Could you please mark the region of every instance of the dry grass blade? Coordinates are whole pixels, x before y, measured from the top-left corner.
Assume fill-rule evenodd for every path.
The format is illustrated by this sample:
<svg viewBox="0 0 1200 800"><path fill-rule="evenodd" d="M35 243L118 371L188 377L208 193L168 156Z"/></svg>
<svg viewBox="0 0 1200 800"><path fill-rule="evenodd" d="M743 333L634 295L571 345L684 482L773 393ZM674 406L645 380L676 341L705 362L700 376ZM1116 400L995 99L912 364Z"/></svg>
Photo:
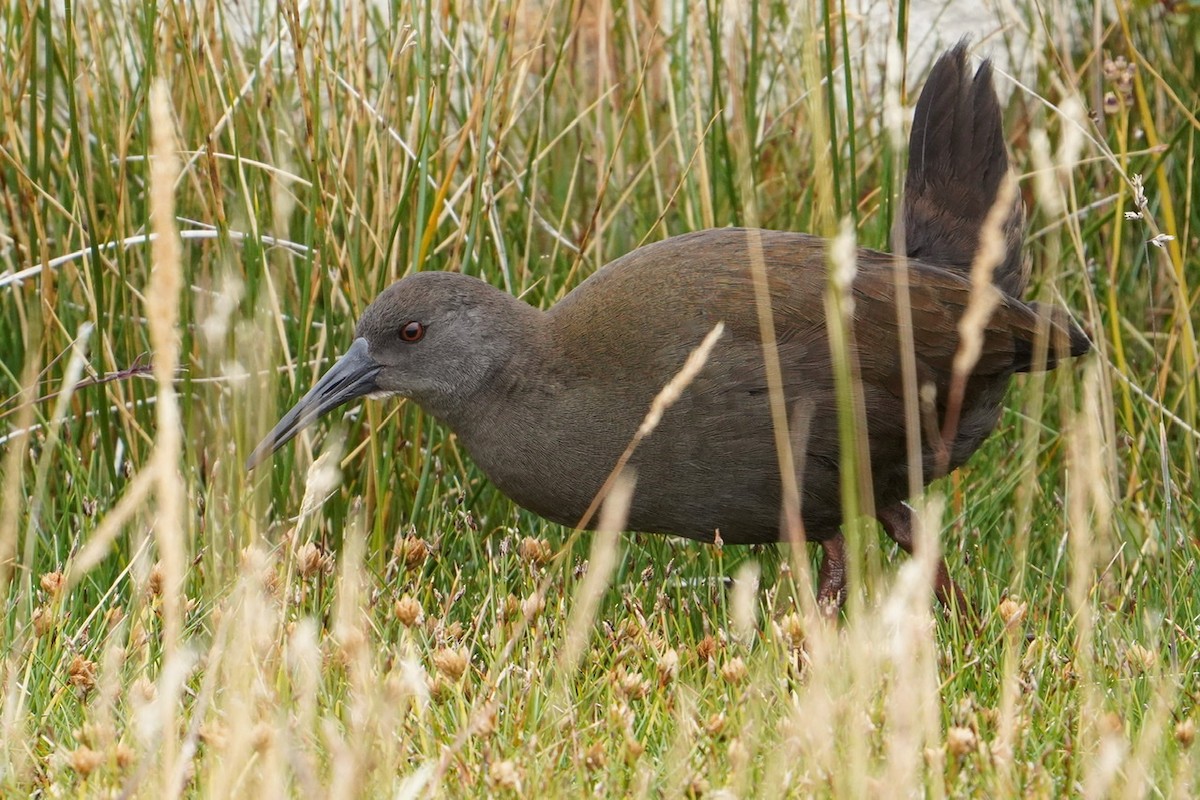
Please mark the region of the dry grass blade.
<svg viewBox="0 0 1200 800"><path fill-rule="evenodd" d="M678 399L703 368L717 342L724 333L724 323L719 321L690 354L677 374L657 393L635 434L618 459L605 482L578 523L576 528L586 528L600 504L604 502L641 441L651 434L661 420L663 415Z"/></svg>
<svg viewBox="0 0 1200 800"><path fill-rule="evenodd" d="M182 636L186 550L184 515L187 491L179 471L182 442L182 426L174 381L179 362L179 305L182 286L181 246L175 224L175 188L179 168L170 93L165 82L157 81L150 91L150 111L153 156L150 173L151 227L157 235L152 245L152 273L146 293L146 309L157 390L155 447L150 467L155 477L156 515L154 531L163 570L163 623L164 682L183 672L181 645ZM169 681L160 687L161 730L170 733L164 737L160 754L164 774L168 779L163 788L165 797L176 797L183 787L169 777L175 776L178 745L174 732L178 709L175 696L183 681L177 686Z"/></svg>
<svg viewBox="0 0 1200 800"><path fill-rule="evenodd" d="M1010 171L1001 182L996 197L980 229L978 247L970 269L971 291L967 306L958 326L960 344L953 360L953 373L946 404L946 412L941 433L943 463L939 471L944 472L950 456L949 450L957 434L960 413L967 383L982 351L984 330L1001 299L1000 293L993 283L993 272L1005 259L1006 247L1004 226L1010 215L1017 196L1017 180Z"/></svg>
<svg viewBox="0 0 1200 800"><path fill-rule="evenodd" d="M558 658L559 681L564 685L573 678L593 628L595 617L604 593L608 590L618 560L620 541L635 487L635 478L628 470L617 477L604 502L596 531L592 537L592 544L586 575L576 591L566 630L566 638Z"/></svg>

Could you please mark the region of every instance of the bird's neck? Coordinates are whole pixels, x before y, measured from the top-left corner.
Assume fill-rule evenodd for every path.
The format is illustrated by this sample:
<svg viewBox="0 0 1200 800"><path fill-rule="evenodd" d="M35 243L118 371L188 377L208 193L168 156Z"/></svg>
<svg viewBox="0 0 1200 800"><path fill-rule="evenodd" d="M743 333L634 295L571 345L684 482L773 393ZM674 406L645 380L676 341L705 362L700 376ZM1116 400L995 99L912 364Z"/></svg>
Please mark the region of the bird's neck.
<svg viewBox="0 0 1200 800"><path fill-rule="evenodd" d="M579 419L565 407L572 405L563 390L572 379L565 373L546 325L540 320L530 328L526 346L514 348L512 357L474 393L447 409L426 408L453 430L474 461L500 490L522 506L552 520L570 525L576 523L594 494L593 481L579 474L578 435L588 422ZM581 429L562 431L554 426L567 419Z"/></svg>

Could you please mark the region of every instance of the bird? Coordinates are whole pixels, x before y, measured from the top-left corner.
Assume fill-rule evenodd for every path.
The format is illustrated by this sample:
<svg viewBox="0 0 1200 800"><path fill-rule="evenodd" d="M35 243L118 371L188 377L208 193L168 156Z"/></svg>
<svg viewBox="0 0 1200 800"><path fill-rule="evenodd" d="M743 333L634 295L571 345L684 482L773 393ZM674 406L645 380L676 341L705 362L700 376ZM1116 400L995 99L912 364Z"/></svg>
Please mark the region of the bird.
<svg viewBox="0 0 1200 800"><path fill-rule="evenodd" d="M761 258L772 312L782 400L794 449L802 536L823 548L816 598L827 608L840 608L847 592L835 362L825 304L830 242L807 233L728 227L689 232L639 247L603 266L548 309L537 308L481 279L452 271L415 271L386 288L362 313L349 348L255 448L246 465L251 470L328 411L363 397L406 397L448 427L490 481L519 506L555 523L578 526L630 442L654 399L718 322L724 327L696 376L627 460L637 477L625 524L628 530L734 545L787 541L784 489L751 265ZM1088 353L1091 340L1065 309L1022 301L1030 270L1023 250L1024 206L1013 182L991 64L985 60L972 74L965 40L942 55L931 70L914 110L903 201L890 246L904 256L910 306L913 356L924 402L920 458L920 486L963 465L996 428L1009 381L1015 373L1054 369L1063 360ZM848 297L854 301L849 343L865 418L872 512L888 535L909 554L914 546L897 287L895 254L858 247ZM972 272L990 223L1000 246L987 289L994 307L982 326L978 356L968 376L954 370L963 337L959 327L973 296ZM968 603L940 558L933 589L944 605L965 608Z"/></svg>

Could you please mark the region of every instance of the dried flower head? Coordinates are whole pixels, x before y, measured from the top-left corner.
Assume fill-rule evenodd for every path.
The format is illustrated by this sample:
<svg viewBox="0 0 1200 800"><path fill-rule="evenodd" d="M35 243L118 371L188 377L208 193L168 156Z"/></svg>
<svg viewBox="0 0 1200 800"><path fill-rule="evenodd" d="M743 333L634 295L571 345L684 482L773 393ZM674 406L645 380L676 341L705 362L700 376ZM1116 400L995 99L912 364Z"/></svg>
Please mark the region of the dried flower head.
<svg viewBox="0 0 1200 800"><path fill-rule="evenodd" d="M415 570L422 566L428 558L430 548L425 540L410 534L398 540L394 547L394 556L403 562L408 570Z"/></svg>
<svg viewBox="0 0 1200 800"><path fill-rule="evenodd" d="M679 663L679 657L677 652L673 648L669 648L658 658L657 667L658 682L659 686L664 688L674 680L678 673Z"/></svg>
<svg viewBox="0 0 1200 800"><path fill-rule="evenodd" d="M1134 205L1138 210L1143 211L1148 207L1148 200L1145 193L1145 188L1143 176L1139 173L1134 173L1130 180L1133 191L1133 201Z"/></svg>
<svg viewBox="0 0 1200 800"><path fill-rule="evenodd" d="M56 620L56 616L53 611L49 606L43 605L35 609L31 620L35 634L39 638L44 636L53 630Z"/></svg>
<svg viewBox="0 0 1200 800"><path fill-rule="evenodd" d="M42 590L48 595L53 598L58 597L65 588L66 583L65 576L60 571L52 571L41 575L39 582Z"/></svg>
<svg viewBox="0 0 1200 800"><path fill-rule="evenodd" d="M265 721L260 721L255 727L251 735L250 745L254 751L260 755L269 750L275 740L275 728L269 723Z"/></svg>
<svg viewBox="0 0 1200 800"><path fill-rule="evenodd" d="M606 766L607 760L607 755L605 749L601 742L595 742L584 754L583 761L586 768L590 771L597 771L602 769Z"/></svg>
<svg viewBox="0 0 1200 800"><path fill-rule="evenodd" d="M453 681L459 680L466 672L469 665L469 658L465 648L452 649L446 646L435 651L432 657L434 667L440 673Z"/></svg>
<svg viewBox="0 0 1200 800"><path fill-rule="evenodd" d="M501 614L503 620L508 621L516 619L522 613L521 600L514 595L510 593L506 597L503 603Z"/></svg>
<svg viewBox="0 0 1200 800"><path fill-rule="evenodd" d="M157 685L151 680L143 675L135 679L133 683L131 692L132 698L136 703L145 704L149 704L155 700L157 696Z"/></svg>
<svg viewBox="0 0 1200 800"><path fill-rule="evenodd" d="M745 682L748 677L748 669L743 659L739 656L735 656L724 664L721 668L721 674L724 680L729 683L735 685L739 685Z"/></svg>
<svg viewBox="0 0 1200 800"><path fill-rule="evenodd" d="M638 672L630 672L623 665L618 667L612 677L614 687L618 695L626 700L640 700L648 694L651 687L650 682Z"/></svg>
<svg viewBox="0 0 1200 800"><path fill-rule="evenodd" d="M961 758L975 751L978 745L978 739L974 730L968 727L954 726L948 729L946 739L946 745L948 752L957 757Z"/></svg>
<svg viewBox="0 0 1200 800"><path fill-rule="evenodd" d="M97 666L95 662L86 659L80 655L75 655L68 669L69 675L69 683L74 687L84 692L90 691L95 685L97 674Z"/></svg>
<svg viewBox="0 0 1200 800"><path fill-rule="evenodd" d="M779 631L784 641L790 649L797 650L802 649L805 641L805 632L803 620L799 613L793 611L787 614L779 620Z"/></svg>
<svg viewBox="0 0 1200 800"><path fill-rule="evenodd" d="M547 563L552 555L552 548L547 540L527 536L521 542L518 548L518 554L522 560L541 566Z"/></svg>
<svg viewBox="0 0 1200 800"><path fill-rule="evenodd" d="M1136 64L1129 62L1122 54L1114 57L1105 57L1102 66L1103 74L1106 80L1115 86L1117 90L1127 97L1131 96L1133 81L1136 74Z"/></svg>
<svg viewBox="0 0 1200 800"><path fill-rule="evenodd" d="M465 638L467 632L461 621L456 620L448 623L443 622L438 629L439 640L449 642L460 642Z"/></svg>
<svg viewBox="0 0 1200 800"><path fill-rule="evenodd" d="M199 725L198 734L201 741L208 747L214 750L223 750L227 742L227 734L226 727L220 721L214 720L207 720Z"/></svg>
<svg viewBox="0 0 1200 800"><path fill-rule="evenodd" d="M719 649L719 645L715 639L710 635L706 635L697 645L695 650L696 654L700 661L704 662L708 662L712 660Z"/></svg>
<svg viewBox="0 0 1200 800"><path fill-rule="evenodd" d="M498 707L495 701L486 704L475 717L473 721L473 728L475 735L485 738L494 734L496 730L498 721Z"/></svg>
<svg viewBox="0 0 1200 800"><path fill-rule="evenodd" d="M136 753L132 747L119 741L113 748L113 757L118 767L124 769L130 766L136 759Z"/></svg>
<svg viewBox="0 0 1200 800"><path fill-rule="evenodd" d="M1125 661L1131 672L1135 674L1141 674L1153 669L1157 662L1157 656L1156 652L1137 643L1131 643L1126 650Z"/></svg>
<svg viewBox="0 0 1200 800"><path fill-rule="evenodd" d="M410 628L420 624L423 619L423 610L420 602L410 596L405 595L395 602L394 613L398 621L406 627Z"/></svg>
<svg viewBox="0 0 1200 800"><path fill-rule="evenodd" d="M751 755L750 750L744 742L741 737L734 737L729 742L727 749L727 753L731 768L736 772L746 767L750 763Z"/></svg>
<svg viewBox="0 0 1200 800"><path fill-rule="evenodd" d="M645 745L640 742L632 733L627 733L625 741L625 760L626 764L632 766L640 757L645 751Z"/></svg>
<svg viewBox="0 0 1200 800"><path fill-rule="evenodd" d="M156 597L161 595L165 578L165 572L162 562L158 561L152 567L148 576L147 583L147 589L151 595Z"/></svg>
<svg viewBox="0 0 1200 800"><path fill-rule="evenodd" d="M1017 600L1011 597L1006 597L1000 603L997 609L1000 617L1007 628L1012 628L1020 624L1023 620L1027 611L1028 604Z"/></svg>
<svg viewBox="0 0 1200 800"><path fill-rule="evenodd" d="M634 727L635 716L631 708L621 699L609 706L608 712L608 716L610 724L613 728L622 730L631 735Z"/></svg>
<svg viewBox="0 0 1200 800"><path fill-rule="evenodd" d="M521 789L521 779L519 771L512 760L500 760L492 763L488 773L489 781L495 788L520 793Z"/></svg>
<svg viewBox="0 0 1200 800"><path fill-rule="evenodd" d="M640 622L635 617L626 617L618 627L614 633L614 639L617 641L627 641L636 642L644 635L645 631Z"/></svg>
<svg viewBox="0 0 1200 800"><path fill-rule="evenodd" d="M522 601L522 614L532 622L545 608L545 598L540 593L536 591Z"/></svg>
<svg viewBox="0 0 1200 800"><path fill-rule="evenodd" d="M1194 721L1190 718L1185 718L1177 723L1174 729L1174 737L1179 746L1186 749L1191 747L1195 739L1196 733L1196 726Z"/></svg>
<svg viewBox="0 0 1200 800"><path fill-rule="evenodd" d="M306 542L296 549L295 556L298 572L303 579L310 579L318 574L329 570L332 566L332 560L327 553L323 552L319 545L313 542Z"/></svg>
<svg viewBox="0 0 1200 800"><path fill-rule="evenodd" d="M82 777L86 777L102 765L105 759L102 753L84 745L81 745L67 755L67 761L71 768Z"/></svg>

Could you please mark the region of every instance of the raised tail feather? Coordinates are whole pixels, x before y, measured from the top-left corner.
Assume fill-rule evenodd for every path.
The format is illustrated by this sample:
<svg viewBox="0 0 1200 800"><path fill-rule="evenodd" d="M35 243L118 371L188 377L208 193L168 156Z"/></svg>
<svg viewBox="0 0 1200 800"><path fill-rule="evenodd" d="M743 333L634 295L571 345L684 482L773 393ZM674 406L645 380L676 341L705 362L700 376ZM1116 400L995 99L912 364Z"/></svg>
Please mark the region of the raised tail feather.
<svg viewBox="0 0 1200 800"><path fill-rule="evenodd" d="M993 86L991 61L985 61L971 77L965 40L939 58L929 74L917 104L910 138L909 161L903 202L904 248L908 256L928 263L966 272L970 270L979 246L981 229L1009 171L1000 105ZM1023 294L1028 276L1021 249L1024 230L1024 208L1019 193L1014 193L1012 205L1002 225L1006 254L993 273L993 282L1006 294L1018 298Z"/></svg>
<svg viewBox="0 0 1200 800"><path fill-rule="evenodd" d="M1030 340L1019 338L1015 339L1014 368L1015 372L1029 372L1044 368L1048 370L1056 368L1062 358L1081 356L1089 352L1092 346L1091 341L1082 328L1073 321L1069 313L1060 307L1043 305L1032 301L1028 306L1039 318L1046 318L1049 323L1049 334L1043 363L1043 357Z"/></svg>

